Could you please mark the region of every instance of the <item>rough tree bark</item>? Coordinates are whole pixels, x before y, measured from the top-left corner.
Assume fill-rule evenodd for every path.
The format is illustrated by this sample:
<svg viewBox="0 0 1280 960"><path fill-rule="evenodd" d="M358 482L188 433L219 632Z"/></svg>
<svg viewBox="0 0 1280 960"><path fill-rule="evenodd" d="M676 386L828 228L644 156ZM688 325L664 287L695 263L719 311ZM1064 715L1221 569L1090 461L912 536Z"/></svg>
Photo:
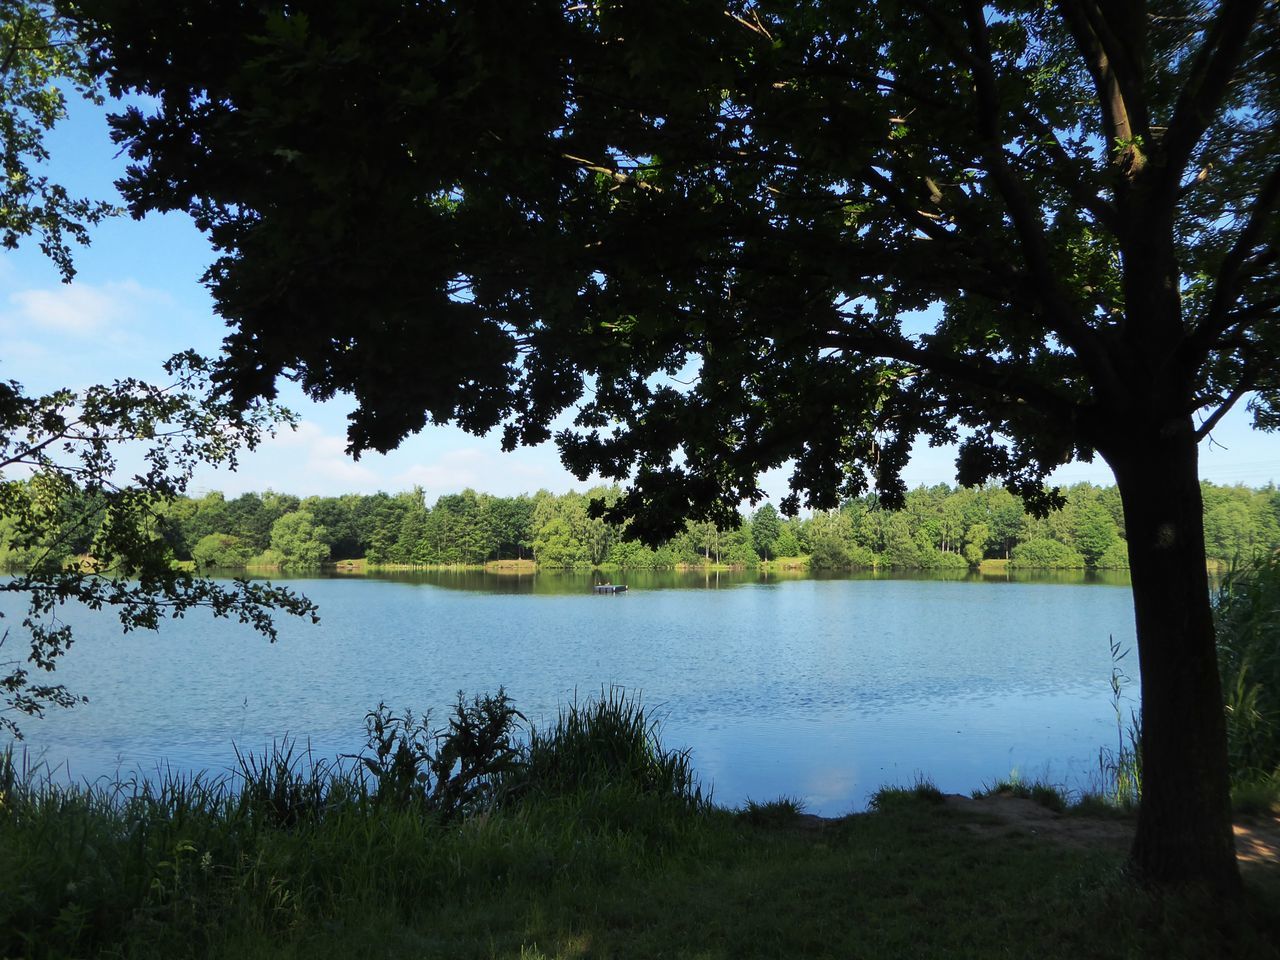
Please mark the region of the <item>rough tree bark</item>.
<svg viewBox="0 0 1280 960"><path fill-rule="evenodd" d="M1141 879L1159 883L1201 882L1221 892L1232 893L1241 887L1232 829L1224 716L1205 561L1197 445L1189 415L1142 429L1120 429L1103 452L1114 471L1122 499L1128 540L1142 686L1142 755L1143 795L1130 865Z"/></svg>

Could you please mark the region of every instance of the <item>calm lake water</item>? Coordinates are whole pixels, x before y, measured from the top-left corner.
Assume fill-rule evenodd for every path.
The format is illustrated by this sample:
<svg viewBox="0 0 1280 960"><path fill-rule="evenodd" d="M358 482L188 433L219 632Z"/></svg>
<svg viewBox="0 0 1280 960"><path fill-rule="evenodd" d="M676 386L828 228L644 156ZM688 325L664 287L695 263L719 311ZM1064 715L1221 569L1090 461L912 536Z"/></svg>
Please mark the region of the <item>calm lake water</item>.
<svg viewBox="0 0 1280 960"><path fill-rule="evenodd" d="M1116 744L1108 638L1133 646L1134 628L1128 581L1069 575L1046 581L915 578L770 579L751 574L629 574L624 596L592 596L590 576L541 574L530 578L437 573L383 578L320 578L287 580L321 606L321 626L284 621L275 646L239 625L200 616L165 624L159 634L121 634L112 615L68 611L80 638L57 675L91 703L24 723L29 753L79 778L172 768L225 770L233 759L232 744L255 751L288 733L324 756L355 752L364 742L364 713L380 702L442 716L457 692L507 691L531 721L546 722L565 701L617 684L642 693L644 702L664 718L664 742L691 749L695 768L721 804L788 795L802 798L811 812L832 815L863 808L875 788L928 775L945 791L965 792L1014 772L1082 787L1096 771L1099 747ZM1137 678L1136 651L1121 664ZM1125 692L1137 703L1136 678Z"/></svg>

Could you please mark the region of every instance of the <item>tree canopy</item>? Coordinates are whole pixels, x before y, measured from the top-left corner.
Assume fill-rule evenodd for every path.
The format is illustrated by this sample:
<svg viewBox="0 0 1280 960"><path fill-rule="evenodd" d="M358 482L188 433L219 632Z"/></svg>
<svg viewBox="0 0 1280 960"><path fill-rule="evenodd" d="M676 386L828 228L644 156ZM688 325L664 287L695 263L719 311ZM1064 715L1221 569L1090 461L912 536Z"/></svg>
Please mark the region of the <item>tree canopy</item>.
<svg viewBox="0 0 1280 960"><path fill-rule="evenodd" d="M610 514L657 538L688 518L731 521L741 501L758 499L760 470L790 464L792 492L782 507L830 507L873 486L888 505L903 502L900 472L917 437L962 443L957 476L967 485L996 477L1040 507L1055 501L1041 481L1056 465L1101 454L1115 470L1125 508L1144 683L1144 762L1148 780L1134 862L1146 876L1235 885L1217 678L1205 582L1195 443L1246 396L1261 427L1276 425L1280 293L1279 7L1273 2L883 0L869 4L613 0L605 3L170 4L162 17L144 0L75 2L111 88L155 96L155 109L130 109L115 126L135 161L123 189L134 210L187 210L222 252L206 279L232 329L218 376L233 399L273 396L278 376L292 376L315 398L352 393L351 451L386 450L427 423L451 421L479 433L501 425L506 447L556 438L571 469L628 482Z"/></svg>

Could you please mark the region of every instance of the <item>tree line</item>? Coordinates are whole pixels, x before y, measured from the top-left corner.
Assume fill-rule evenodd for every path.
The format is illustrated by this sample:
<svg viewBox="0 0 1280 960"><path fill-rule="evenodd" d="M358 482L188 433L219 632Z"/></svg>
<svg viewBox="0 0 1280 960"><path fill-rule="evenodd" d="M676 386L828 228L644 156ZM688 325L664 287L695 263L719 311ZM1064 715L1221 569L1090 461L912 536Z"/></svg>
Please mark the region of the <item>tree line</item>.
<svg viewBox="0 0 1280 960"><path fill-rule="evenodd" d="M1042 518L1030 514L1020 498L1000 487L922 486L908 492L902 510L886 510L873 494L845 501L839 508L786 519L769 503L746 515L736 529L691 521L674 537L653 548L628 535L627 528L592 515L591 500L613 503L622 491L615 485L559 495L544 491L502 498L468 489L440 497L431 505L420 487L402 493L303 498L270 490L229 498L219 492L175 499L152 517L149 535L165 544L176 561L194 561L199 567L312 569L331 562L362 559L370 566L480 565L491 561L532 560L545 569L656 569L705 564L752 567L763 561L805 563L812 569L966 570L993 558L1023 569L1128 569L1123 511L1117 488L1080 483L1064 490L1064 505ZM1280 548L1280 489L1202 484L1206 559L1228 566ZM51 534L43 549L16 550L4 532L11 521L0 516L0 565L23 566L39 559L60 564L92 552L92 524Z"/></svg>

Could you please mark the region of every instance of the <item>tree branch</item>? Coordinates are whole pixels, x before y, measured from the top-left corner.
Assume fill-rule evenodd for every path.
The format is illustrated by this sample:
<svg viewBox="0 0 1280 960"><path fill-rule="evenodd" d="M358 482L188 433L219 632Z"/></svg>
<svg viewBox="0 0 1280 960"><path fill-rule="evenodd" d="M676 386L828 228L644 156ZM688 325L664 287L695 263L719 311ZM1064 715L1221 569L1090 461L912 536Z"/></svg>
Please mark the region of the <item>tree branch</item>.
<svg viewBox="0 0 1280 960"><path fill-rule="evenodd" d="M1068 397L1056 392L1037 380L1023 376L988 359L976 356L963 356L916 344L904 338L868 329L864 330L830 330L821 339L819 345L839 349L851 349L863 354L912 364L924 370L944 375L1000 397L1014 397L1049 415L1074 419L1077 405Z"/></svg>
<svg viewBox="0 0 1280 960"><path fill-rule="evenodd" d="M1062 145L1051 125L1029 110L1023 114L1023 119L1042 145L1046 147L1054 162L1044 172L1062 187L1075 202L1092 215L1099 224L1113 233L1118 232L1119 216L1116 207L1090 189L1086 180L1072 175L1077 162Z"/></svg>
<svg viewBox="0 0 1280 960"><path fill-rule="evenodd" d="M1261 0L1224 0L1219 14L1193 59L1187 81L1180 94L1162 144L1166 160L1162 175L1164 191L1176 190L1196 144L1212 121L1244 54L1247 41L1263 4Z"/></svg>
<svg viewBox="0 0 1280 960"><path fill-rule="evenodd" d="M20 10L18 18L13 27L13 40L5 55L3 63L0 63L0 76L6 75L11 68L16 55L20 48L21 35L27 11L25 7Z"/></svg>
<svg viewBox="0 0 1280 960"><path fill-rule="evenodd" d="M866 167L856 175L867 186L882 193L893 205L910 225L932 239L944 242L953 238L952 233L944 227L942 223L923 215L917 206L893 180L872 167Z"/></svg>
<svg viewBox="0 0 1280 960"><path fill-rule="evenodd" d="M1039 287L1049 320L1049 329L1074 351L1097 385L1113 395L1119 395L1119 384L1113 368L1097 336L1076 314L1070 305L1053 268L1038 209L1021 180L1008 165L1003 149L1003 138L1000 127L1000 108L982 0L965 0L965 12L971 46L978 64L974 74L979 135L985 143L985 155L989 171L1007 205L1019 238L1028 271Z"/></svg>
<svg viewBox="0 0 1280 960"><path fill-rule="evenodd" d="M1194 437L1197 442L1205 438L1221 420L1244 395L1252 390L1254 377L1251 373L1246 373L1237 385L1218 407L1201 425L1195 432Z"/></svg>
<svg viewBox="0 0 1280 960"><path fill-rule="evenodd" d="M1117 59L1104 43L1096 28L1102 17L1090 0L1058 0L1058 7L1093 80L1103 116L1104 135L1108 152L1119 142L1132 141L1135 134L1134 125L1117 69Z"/></svg>
<svg viewBox="0 0 1280 960"><path fill-rule="evenodd" d="M1220 266L1215 281L1213 298L1203 320L1187 337L1179 351L1183 364L1198 367L1219 337L1225 333L1239 320L1230 307L1237 297L1240 284L1248 275L1249 254L1262 238L1263 232L1271 223L1276 208L1280 201L1280 163L1276 164L1264 182L1256 198L1248 220Z"/></svg>

